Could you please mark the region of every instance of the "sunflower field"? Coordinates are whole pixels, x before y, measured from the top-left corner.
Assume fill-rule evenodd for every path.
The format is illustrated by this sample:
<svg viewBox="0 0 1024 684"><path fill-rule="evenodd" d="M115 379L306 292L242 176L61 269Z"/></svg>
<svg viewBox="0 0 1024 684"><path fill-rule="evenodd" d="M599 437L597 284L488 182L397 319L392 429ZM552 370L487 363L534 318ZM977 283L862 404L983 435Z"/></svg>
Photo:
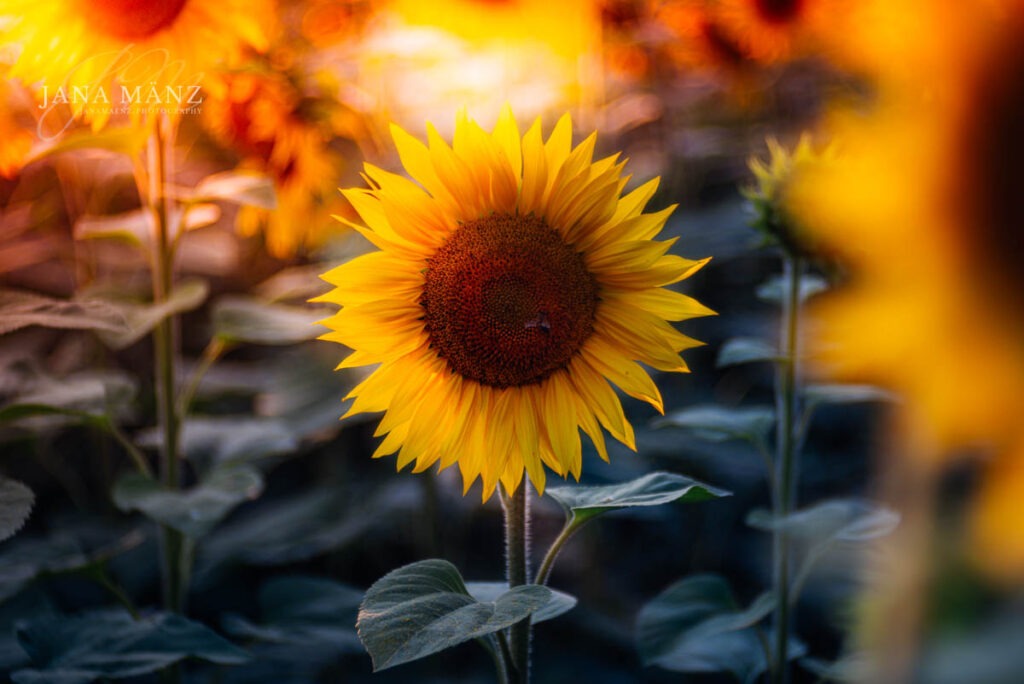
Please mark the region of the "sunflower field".
<svg viewBox="0 0 1024 684"><path fill-rule="evenodd" d="M1024 668L1024 173L1024 0L124 0L0 0L0 680L21 684L288 684L367 683L1022 684Z"/></svg>

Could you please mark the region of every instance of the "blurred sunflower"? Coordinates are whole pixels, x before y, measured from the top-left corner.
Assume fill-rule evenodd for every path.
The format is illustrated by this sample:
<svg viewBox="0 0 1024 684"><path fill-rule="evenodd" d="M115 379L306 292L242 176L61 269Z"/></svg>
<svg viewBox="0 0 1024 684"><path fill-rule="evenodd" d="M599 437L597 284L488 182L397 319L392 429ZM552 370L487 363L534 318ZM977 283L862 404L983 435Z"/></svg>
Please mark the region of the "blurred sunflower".
<svg viewBox="0 0 1024 684"><path fill-rule="evenodd" d="M1024 393L1024 209L1019 161L1024 155L1024 44L1018 39L1024 29L1024 3L908 2L900 6L900 16L915 16L915 28L899 46L892 42L890 59L921 68L916 76L901 69L877 73L878 105L867 119L860 113L835 115L832 128L844 147L843 161L817 176L806 176L793 192L793 208L819 237L836 248L852 266L852 283L822 310L827 363L839 375L890 384L905 393L913 425L923 425L938 445L931 453L917 454L925 467L940 467L964 447L989 455L971 526L978 560L997 575L1019 579L1024 568L1024 442L1021 402ZM873 17L884 11L872 2Z"/></svg>
<svg viewBox="0 0 1024 684"><path fill-rule="evenodd" d="M237 151L241 158L239 166L270 175L277 191L277 208L270 212L253 207L241 207L237 219L237 228L242 235L263 234L268 253L279 258L286 258L319 245L342 227L330 215L343 211L344 202L336 190L343 159L329 146L337 124L332 112L340 106L330 98L304 93L300 85L287 73L253 70L216 76L217 86L203 108L203 121L219 142Z"/></svg>
<svg viewBox="0 0 1024 684"><path fill-rule="evenodd" d="M810 46L817 32L833 26L838 3L834 0L719 0L715 10L715 14L724 31L733 38L742 52L750 58L761 63L773 63L803 56Z"/></svg>
<svg viewBox="0 0 1024 684"><path fill-rule="evenodd" d="M266 46L265 29L269 22L270 0L225 0L214 5L196 0L97 0L89 3L78 0L6 0L0 13L0 43L21 45L21 53L10 74L28 83L48 87L50 99L63 86L75 114L85 114L97 129L105 125L113 110L126 105L135 117L147 107L189 108L198 95L187 88L200 84L204 73L221 63L236 60L247 46L262 50ZM184 101L178 103L179 87Z"/></svg>
<svg viewBox="0 0 1024 684"><path fill-rule="evenodd" d="M525 473L542 493L546 466L561 476L581 474L580 428L591 438L601 458L608 459L602 429L634 449L634 435L611 384L662 411L661 394L639 361L662 371L687 371L679 351L699 344L666 323L713 313L693 299L664 287L690 276L706 263L665 254L675 241L654 241L674 207L655 213L642 213L658 184L656 179L620 197L626 181L617 155L593 162L594 134L573 149L570 116L562 117L545 143L539 120L521 137L511 110L505 108L491 134L461 114L457 119L452 147L429 125L427 146L395 126L392 130L403 164L415 181L366 165L369 189L344 191L368 227L355 227L379 248L322 276L336 288L321 298L343 306L325 325L334 330L323 337L355 350L339 367L381 365L349 394L355 401L346 415L385 410L376 434L387 435L373 456L398 453L398 469L415 462L414 472L458 463L466 489L481 476L485 500L500 482L511 494Z"/></svg>
<svg viewBox="0 0 1024 684"><path fill-rule="evenodd" d="M802 175L819 173L823 166L835 163L836 151L834 144L815 151L809 133L803 133L792 150L785 148L774 138L768 138L766 142L769 154L767 162L758 157L751 157L747 164L755 178L755 184L742 190L745 197L751 201L755 214L753 224L771 244L780 244L788 253L810 257L815 251L815 240L790 213L786 203L790 188Z"/></svg>

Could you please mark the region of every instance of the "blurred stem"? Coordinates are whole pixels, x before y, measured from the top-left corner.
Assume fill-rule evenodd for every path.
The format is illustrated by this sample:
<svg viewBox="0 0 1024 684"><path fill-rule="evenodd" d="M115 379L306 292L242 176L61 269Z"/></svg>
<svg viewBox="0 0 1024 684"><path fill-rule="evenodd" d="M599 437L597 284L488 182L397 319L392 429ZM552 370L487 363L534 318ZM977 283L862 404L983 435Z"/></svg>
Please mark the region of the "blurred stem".
<svg viewBox="0 0 1024 684"><path fill-rule="evenodd" d="M111 436L122 446L140 472L148 477L152 477L153 473L145 456L125 434L111 417L108 416L104 418L103 427L107 432Z"/></svg>
<svg viewBox="0 0 1024 684"><path fill-rule="evenodd" d="M555 562L559 554L564 546L587 521L579 521L575 514L570 514L570 518L551 545L542 561L534 583L541 585L546 585Z"/></svg>
<svg viewBox="0 0 1024 684"><path fill-rule="evenodd" d="M167 301L173 287L173 248L170 224L170 206L166 191L168 184L168 155L173 135L167 116L159 115L149 139L147 156L148 172L147 202L153 216L155 227L152 281L154 305ZM170 316L160 321L154 330L155 380L158 424L162 437L160 447L160 474L162 483L170 490L180 489L180 475L178 459L179 418L175 400L176 317ZM162 574L162 596L165 609L181 613L185 593L182 574L183 538L181 533L167 526L161 526Z"/></svg>
<svg viewBox="0 0 1024 684"><path fill-rule="evenodd" d="M509 675L509 670L512 661L510 648L507 637L503 631L498 631L496 635L500 650L489 649L494 659L498 681L499 684L510 684Z"/></svg>
<svg viewBox="0 0 1024 684"><path fill-rule="evenodd" d="M193 371L185 387L178 397L178 415L183 421L190 411L191 406L202 380L213 365L230 347L229 343L222 338L215 336L210 341L204 350L199 362Z"/></svg>
<svg viewBox="0 0 1024 684"><path fill-rule="evenodd" d="M773 535L773 580L777 603L774 627L774 657L771 662L771 681L775 684L787 684L789 680L788 653L788 638L790 630L791 616L789 595L791 552L788 535L780 524L783 518L789 515L795 505L798 464L796 425L798 396L800 281L803 264L800 257L784 252L783 265L785 286L781 317L781 348L784 357L778 365L776 378L777 448L775 467L774 500L776 525Z"/></svg>
<svg viewBox="0 0 1024 684"><path fill-rule="evenodd" d="M507 563L507 580L510 588L527 584L529 580L528 563L529 550L528 545L528 513L529 503L526 482L522 482L513 494L509 495L502 488L502 498L505 520ZM517 684L529 684L531 618L527 617L510 628L510 637L509 641L512 663L511 680Z"/></svg>
<svg viewBox="0 0 1024 684"><path fill-rule="evenodd" d="M88 572L89 577L109 591L122 606L127 610L134 620L140 619L140 614L131 600L123 590L113 581L104 565L97 565Z"/></svg>

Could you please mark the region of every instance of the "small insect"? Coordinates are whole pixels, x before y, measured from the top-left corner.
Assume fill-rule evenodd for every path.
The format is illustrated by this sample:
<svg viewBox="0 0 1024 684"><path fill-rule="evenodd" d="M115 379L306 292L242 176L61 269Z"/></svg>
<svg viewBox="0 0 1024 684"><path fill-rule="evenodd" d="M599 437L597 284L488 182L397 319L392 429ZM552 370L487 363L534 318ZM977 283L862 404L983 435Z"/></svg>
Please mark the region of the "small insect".
<svg viewBox="0 0 1024 684"><path fill-rule="evenodd" d="M524 327L528 329L537 328L546 333L550 333L551 326L547 311L540 311L535 317L525 322Z"/></svg>

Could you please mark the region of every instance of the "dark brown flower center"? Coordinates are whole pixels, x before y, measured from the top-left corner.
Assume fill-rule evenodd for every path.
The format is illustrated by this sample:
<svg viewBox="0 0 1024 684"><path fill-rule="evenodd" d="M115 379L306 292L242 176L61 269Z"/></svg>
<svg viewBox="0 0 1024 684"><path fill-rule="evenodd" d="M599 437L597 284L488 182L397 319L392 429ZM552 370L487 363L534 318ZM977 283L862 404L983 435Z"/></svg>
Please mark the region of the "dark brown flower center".
<svg viewBox="0 0 1024 684"><path fill-rule="evenodd" d="M142 40L172 25L189 0L80 0L79 5L91 28L99 32L124 41Z"/></svg>
<svg viewBox="0 0 1024 684"><path fill-rule="evenodd" d="M566 365L591 333L598 300L598 286L577 252L564 242L560 234L536 216L493 215L460 225L429 260L421 302L431 345L455 373L488 386L502 388L539 382Z"/></svg>
<svg viewBox="0 0 1024 684"><path fill-rule="evenodd" d="M803 0L755 0L755 6L760 17L764 20L771 23L786 23L792 20L800 13L803 4Z"/></svg>

